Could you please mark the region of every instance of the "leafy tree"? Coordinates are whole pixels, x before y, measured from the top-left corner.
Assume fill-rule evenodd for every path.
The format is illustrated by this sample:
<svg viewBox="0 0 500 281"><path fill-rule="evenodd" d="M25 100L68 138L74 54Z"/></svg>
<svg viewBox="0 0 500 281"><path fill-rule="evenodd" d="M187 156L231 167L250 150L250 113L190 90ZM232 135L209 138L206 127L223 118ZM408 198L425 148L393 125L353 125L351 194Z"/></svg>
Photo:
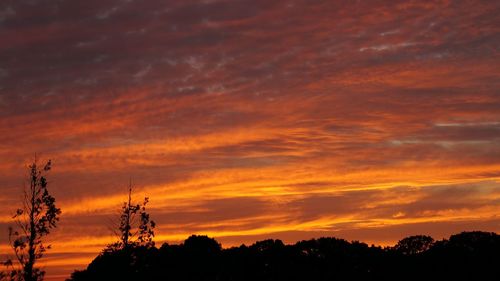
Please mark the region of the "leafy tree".
<svg viewBox="0 0 500 281"><path fill-rule="evenodd" d="M29 166L29 186L25 184L22 208L18 209L13 217L17 227L9 227L9 241L16 258L8 260L3 264L9 268L9 272L0 274L0 278L4 278L4 280L35 281L43 280L44 271L35 267L37 261L41 259L50 246L43 243L43 238L48 235L53 228L56 228L61 211L55 204L55 198L51 196L47 188L48 184L45 174L51 169L51 162L50 160L40 169L35 158L34 162Z"/></svg>
<svg viewBox="0 0 500 281"><path fill-rule="evenodd" d="M217 254L222 250L222 246L216 240L205 235L192 235L184 241L184 248L188 251L195 253L198 255L204 255L208 256L212 255ZM198 250L201 253L197 253Z"/></svg>
<svg viewBox="0 0 500 281"><path fill-rule="evenodd" d="M410 236L403 239L398 242L395 246L395 250L405 255L413 255L417 254L422 253L428 250L432 247L434 243L434 239L432 237L424 235L417 235L413 236Z"/></svg>
<svg viewBox="0 0 500 281"><path fill-rule="evenodd" d="M133 188L130 183L128 193L128 200L124 202L122 207L118 225L118 230L116 233L119 237L119 241L108 246L108 250L115 250L126 249L137 246L152 247L154 246L154 229L156 225L154 221L150 219L150 215L146 210L146 206L149 202L149 198L145 197L142 203L134 203L132 197Z"/></svg>

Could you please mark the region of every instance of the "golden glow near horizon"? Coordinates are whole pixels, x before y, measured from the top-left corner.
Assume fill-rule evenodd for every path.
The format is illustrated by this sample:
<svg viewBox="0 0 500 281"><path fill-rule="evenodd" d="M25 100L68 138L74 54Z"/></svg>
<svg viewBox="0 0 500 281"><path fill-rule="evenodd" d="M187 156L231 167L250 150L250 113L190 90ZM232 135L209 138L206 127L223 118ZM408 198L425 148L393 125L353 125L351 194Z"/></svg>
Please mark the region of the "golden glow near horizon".
<svg viewBox="0 0 500 281"><path fill-rule="evenodd" d="M498 45L498 2L404 1L384 5L371 2L305 1L143 1L87 1L84 7L74 2L38 3L9 2L0 4L0 38L10 38L0 42L0 219L0 228L6 229L21 198L26 167L35 153L54 162L48 185L63 213L59 227L48 238L53 247L41 264L46 268L48 280L64 280L73 269L84 267L107 244L117 239L109 229L119 210L130 176L137 188L136 199L149 196L151 216L158 223L156 242L180 243L192 233L216 237L226 248L267 238L279 238L289 242L328 235L387 246L411 234L429 234L438 239L463 230L500 231L500 81ZM0 253L9 253L6 235L0 235Z"/></svg>

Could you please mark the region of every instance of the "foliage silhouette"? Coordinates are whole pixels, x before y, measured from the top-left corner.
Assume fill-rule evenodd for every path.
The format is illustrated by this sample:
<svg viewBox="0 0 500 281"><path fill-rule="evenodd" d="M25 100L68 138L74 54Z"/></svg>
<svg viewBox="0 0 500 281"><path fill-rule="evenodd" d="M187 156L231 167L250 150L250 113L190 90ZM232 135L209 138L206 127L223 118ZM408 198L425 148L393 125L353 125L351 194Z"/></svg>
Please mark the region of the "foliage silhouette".
<svg viewBox="0 0 500 281"><path fill-rule="evenodd" d="M44 271L35 267L37 261L41 259L50 246L43 243L43 237L48 235L53 228L56 228L61 211L55 204L55 199L48 191L48 182L45 175L51 168L51 163L50 159L42 168L39 168L36 157L34 161L29 167L29 186L25 186L22 207L18 209L13 217L17 227L9 227L9 241L14 253L15 258L8 260L3 264L9 268L9 272L0 273L0 280L9 280L36 281L43 280Z"/></svg>
<svg viewBox="0 0 500 281"><path fill-rule="evenodd" d="M119 241L108 246L106 250L111 251L133 247L142 246L148 248L154 246L154 229L156 225L154 221L150 219L150 215L146 210L146 206L149 202L149 198L145 197L142 203L134 203L132 199L132 194L133 190L131 182L128 189L128 200L124 202L122 208L117 229L119 231L113 230L119 237Z"/></svg>
<svg viewBox="0 0 500 281"><path fill-rule="evenodd" d="M405 255L412 255L424 252L430 249L434 243L434 239L432 237L423 235L417 235L415 236L411 236L403 239L398 242L395 247L395 250Z"/></svg>
<svg viewBox="0 0 500 281"><path fill-rule="evenodd" d="M448 240L434 242L430 236L412 236L401 240L396 246L383 248L356 241L351 242L335 238L321 238L298 242L292 245L285 245L281 240L266 240L257 242L249 247L244 245L223 250L217 241L206 236L192 236L180 245L163 244L160 248L139 246L111 251L104 251L90 263L86 270L74 272L68 281L109 280L216 280L224 281L277 280L297 281L336 280L497 280L500 275L500 236L494 233L480 232L465 232L451 236Z"/></svg>

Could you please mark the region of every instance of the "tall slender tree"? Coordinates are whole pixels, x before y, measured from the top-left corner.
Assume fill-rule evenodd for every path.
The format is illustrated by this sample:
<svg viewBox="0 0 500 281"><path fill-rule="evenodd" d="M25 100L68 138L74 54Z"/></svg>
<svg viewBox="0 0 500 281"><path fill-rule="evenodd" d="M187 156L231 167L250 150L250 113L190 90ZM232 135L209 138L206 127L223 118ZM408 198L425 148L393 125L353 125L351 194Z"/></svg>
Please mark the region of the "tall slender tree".
<svg viewBox="0 0 500 281"><path fill-rule="evenodd" d="M154 221L150 219L150 215L146 210L146 206L149 202L149 198L145 197L142 203L134 203L132 196L133 194L133 189L131 181L128 188L128 197L127 201L123 203L119 220L117 233L119 237L119 241L108 246L109 250L125 249L136 246L143 246L150 247L154 246L154 229L156 225Z"/></svg>
<svg viewBox="0 0 500 281"><path fill-rule="evenodd" d="M56 227L60 217L61 211L55 204L55 198L48 192L48 182L45 175L51 168L51 163L50 159L41 169L38 165L36 157L29 167L29 184L25 184L22 208L18 208L13 218L15 222L15 227L9 227L9 241L14 253L15 258L3 263L11 269L5 276L11 280L34 281L39 281L43 279L45 272L36 266L37 261L42 258L44 254L52 246L43 244L43 238L49 234Z"/></svg>

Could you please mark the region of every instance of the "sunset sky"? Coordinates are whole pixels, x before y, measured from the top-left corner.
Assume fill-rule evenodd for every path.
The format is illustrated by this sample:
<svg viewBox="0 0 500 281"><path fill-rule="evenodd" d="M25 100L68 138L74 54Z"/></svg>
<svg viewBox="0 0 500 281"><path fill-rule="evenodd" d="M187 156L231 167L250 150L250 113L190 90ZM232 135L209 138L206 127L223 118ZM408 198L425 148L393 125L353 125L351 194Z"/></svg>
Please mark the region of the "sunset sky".
<svg viewBox="0 0 500 281"><path fill-rule="evenodd" d="M427 234L439 239L464 230L500 231L500 1L457 1L175 0L4 0L0 1L0 221L0 252L9 253L6 230L21 199L28 165L36 153L40 159L53 160L53 169L48 176L50 189L63 213L59 226L47 239L53 246L44 261L48 280L63 280L72 270L85 267L106 244L116 240L109 228L125 198L130 177L136 189L136 199L149 195L151 217L158 223L156 243L178 243L193 233L213 236L226 247L277 237L289 243L314 237L333 236L388 246L411 234Z"/></svg>

